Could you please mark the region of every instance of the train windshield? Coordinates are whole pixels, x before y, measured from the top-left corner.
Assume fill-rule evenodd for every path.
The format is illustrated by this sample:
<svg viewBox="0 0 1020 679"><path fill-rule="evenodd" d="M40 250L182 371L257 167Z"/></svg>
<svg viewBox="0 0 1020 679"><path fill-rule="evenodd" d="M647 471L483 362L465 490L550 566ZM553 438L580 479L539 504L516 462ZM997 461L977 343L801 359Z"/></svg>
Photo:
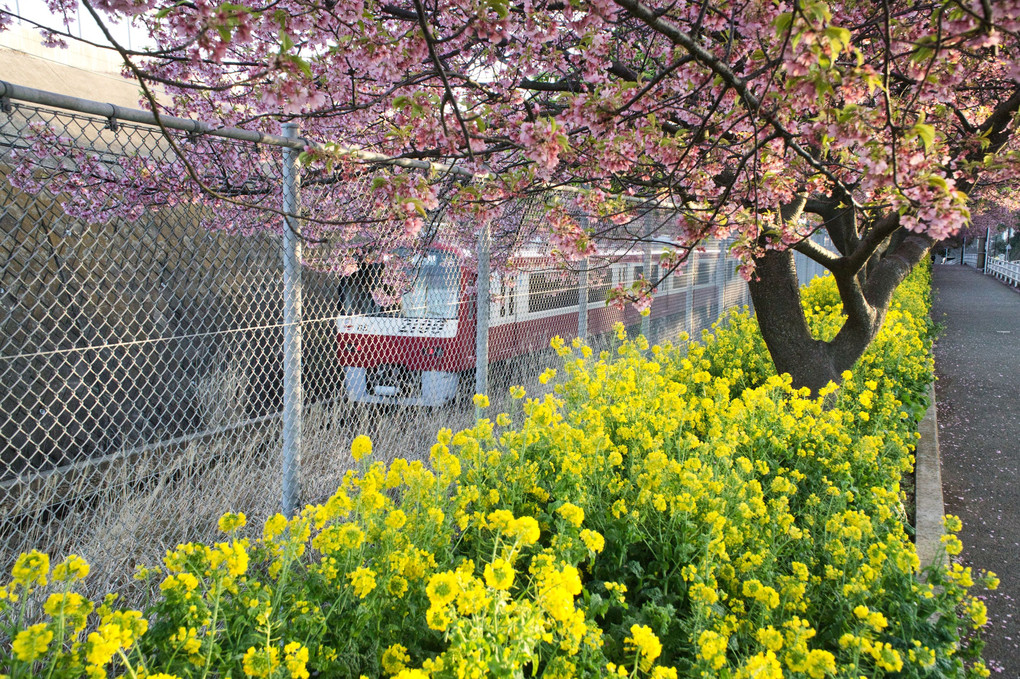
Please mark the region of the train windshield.
<svg viewBox="0 0 1020 679"><path fill-rule="evenodd" d="M412 273L413 277L411 288L401 298L402 316L410 318L437 318L452 319L457 317L457 306L460 284L459 268L456 256L436 251L430 251L418 259Z"/></svg>
<svg viewBox="0 0 1020 679"><path fill-rule="evenodd" d="M340 312L345 315L402 317L407 318L434 318L453 319L457 317L457 304L460 287L460 273L457 256L433 250L412 259L402 295L393 294L393 287L383 282L383 264L366 265L350 276L342 279L340 285Z"/></svg>

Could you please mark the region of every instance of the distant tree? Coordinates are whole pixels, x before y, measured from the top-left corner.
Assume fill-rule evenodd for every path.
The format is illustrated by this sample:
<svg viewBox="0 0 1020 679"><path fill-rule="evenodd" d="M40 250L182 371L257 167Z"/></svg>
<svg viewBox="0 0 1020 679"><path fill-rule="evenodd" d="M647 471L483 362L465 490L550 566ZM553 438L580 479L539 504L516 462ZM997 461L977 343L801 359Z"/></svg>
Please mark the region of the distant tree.
<svg viewBox="0 0 1020 679"><path fill-rule="evenodd" d="M1007 251L1006 246L1008 242L1011 246L1009 250L1014 259L1020 256L1020 252L1013 252L1020 243L1020 210L1012 209L1007 205L999 203L990 203L986 201L976 213L967 228L960 231L955 238L940 243L938 248L944 244L948 247L959 247L961 234L969 240L974 239L988 237L988 251L991 256L1003 256Z"/></svg>
<svg viewBox="0 0 1020 679"><path fill-rule="evenodd" d="M1017 0L853 1L796 0L281 0L271 3L146 0L80 0L93 16L127 16L147 27L159 47L144 52L117 46L129 71L170 98L163 112L276 131L278 121L299 120L305 137L328 145L307 155L308 235L335 243L326 260L346 273L386 245L413 241L434 209L443 204L469 241L481 222L496 219L501 243L521 242L503 208L565 184L579 192L538 200L557 250L567 261L586 256L601 237L679 244L660 269L666 273L707 237L730 237L749 284L761 329L778 371L791 373L796 384L818 389L856 363L883 323L893 290L934 244L968 223L970 202L995 188L995 200L1008 200L1020 166L1015 123L1020 104L1020 4ZM812 338L801 308L792 255L796 249L834 274L846 313L846 323L831 342ZM232 160L181 152L193 164L174 176L204 181L205 199L220 206L243 198L243 165L212 171L202 164ZM342 151L349 146L401 159L435 161L474 173L471 181L444 182L397 167L355 162ZM279 227L279 219L234 206L235 228ZM663 215L651 235L625 225L634 215L651 210ZM806 238L816 229L827 229L836 251L826 250ZM54 10L71 14L79 0L48 0ZM52 41L72 38L62 27L50 27ZM372 219L351 218L352 204Z"/></svg>

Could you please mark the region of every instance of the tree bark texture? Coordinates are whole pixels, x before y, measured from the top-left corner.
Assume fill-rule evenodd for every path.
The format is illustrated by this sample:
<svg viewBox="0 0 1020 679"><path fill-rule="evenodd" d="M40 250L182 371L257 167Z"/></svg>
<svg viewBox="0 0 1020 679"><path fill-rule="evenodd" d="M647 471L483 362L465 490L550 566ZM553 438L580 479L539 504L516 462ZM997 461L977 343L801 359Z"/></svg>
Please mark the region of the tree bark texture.
<svg viewBox="0 0 1020 679"><path fill-rule="evenodd" d="M933 244L931 237L906 232L899 224L898 213L890 213L868 225L864 236L857 235L855 219L829 218L827 229L842 254L836 254L807 241L794 248L824 265L833 274L846 318L842 327L831 341L823 341L812 337L802 305L794 260L794 250L768 250L756 260L756 274L749 286L760 330L778 373L790 373L795 387L807 387L816 393L830 382L839 383L843 372L852 368L880 331L895 290L911 271L927 254Z"/></svg>
<svg viewBox="0 0 1020 679"><path fill-rule="evenodd" d="M790 373L795 387L807 386L815 393L831 381L838 381L839 377L825 342L813 338L807 324L802 306L793 250L780 251L770 250L757 260L755 276L748 284L760 330L778 373Z"/></svg>

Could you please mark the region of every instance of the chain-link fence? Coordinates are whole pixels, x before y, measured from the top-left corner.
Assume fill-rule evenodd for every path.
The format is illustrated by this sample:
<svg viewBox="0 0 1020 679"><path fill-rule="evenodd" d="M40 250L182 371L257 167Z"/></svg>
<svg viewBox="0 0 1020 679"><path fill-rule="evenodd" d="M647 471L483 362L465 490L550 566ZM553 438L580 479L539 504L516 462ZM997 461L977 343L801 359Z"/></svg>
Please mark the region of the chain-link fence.
<svg viewBox="0 0 1020 679"><path fill-rule="evenodd" d="M658 342L706 328L728 307L748 303L747 288L720 243L714 241L659 285L649 316L606 305L608 290L621 283L661 277L654 247L588 259L572 272L525 248L506 271L490 276L486 238L473 253L437 239L422 253L390 252L405 259L411 279L394 283L378 263L345 277L311 265L285 271L300 244L283 245L290 232L225 228L205 204L180 201L138 208L143 187L118 182L117 168L173 157L181 145L243 160L249 171L230 179L249 196L266 195L267 207L282 194L283 150L272 143L202 138L181 132L172 145L158 127L5 99L0 132L0 356L0 547L4 569L24 549L81 554L94 565L93 588L127 587L132 565L155 562L170 545L210 535L221 512L241 509L256 523L280 510L286 454L303 502L331 495L352 463L349 443L358 433L372 436L377 458L425 458L437 428L469 425L476 412L470 398L479 384L488 389L497 413L510 385L522 384L534 395L546 390L538 376L557 362L548 347L551 336L582 337L597 347L618 321ZM98 193L82 182L104 180L114 188ZM154 183L184 181L169 170ZM800 261L804 280L818 272Z"/></svg>

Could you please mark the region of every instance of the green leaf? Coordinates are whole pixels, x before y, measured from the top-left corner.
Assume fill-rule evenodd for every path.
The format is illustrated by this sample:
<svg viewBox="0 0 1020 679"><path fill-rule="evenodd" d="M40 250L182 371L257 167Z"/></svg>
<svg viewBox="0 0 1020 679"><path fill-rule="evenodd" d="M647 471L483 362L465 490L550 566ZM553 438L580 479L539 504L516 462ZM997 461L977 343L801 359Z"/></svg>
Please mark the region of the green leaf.
<svg viewBox="0 0 1020 679"><path fill-rule="evenodd" d="M935 128L931 125L919 122L912 128L914 132L922 141L925 147L926 152L929 152L935 140Z"/></svg>
<svg viewBox="0 0 1020 679"><path fill-rule="evenodd" d="M286 31L281 28L280 31L280 54L291 51L294 47L294 42Z"/></svg>
<svg viewBox="0 0 1020 679"><path fill-rule="evenodd" d="M288 59L299 68L306 77L311 78L313 74L310 66L306 60L296 55L289 55Z"/></svg>
<svg viewBox="0 0 1020 679"><path fill-rule="evenodd" d="M777 16L773 23L774 23L777 36L782 36L789 28L792 24L793 20L793 15L790 11Z"/></svg>
<svg viewBox="0 0 1020 679"><path fill-rule="evenodd" d="M509 10L507 2L504 0L490 0L487 4L490 9L495 12L500 19L505 19L509 14Z"/></svg>
<svg viewBox="0 0 1020 679"><path fill-rule="evenodd" d="M421 200L413 197L407 198L402 197L398 199L398 204L403 205L409 202L413 204L416 212L421 216L426 217L427 213L423 203Z"/></svg>
<svg viewBox="0 0 1020 679"><path fill-rule="evenodd" d="M844 28L835 26L830 26L825 29L824 35L828 38L835 56L837 56L849 45L851 37L850 31Z"/></svg>

